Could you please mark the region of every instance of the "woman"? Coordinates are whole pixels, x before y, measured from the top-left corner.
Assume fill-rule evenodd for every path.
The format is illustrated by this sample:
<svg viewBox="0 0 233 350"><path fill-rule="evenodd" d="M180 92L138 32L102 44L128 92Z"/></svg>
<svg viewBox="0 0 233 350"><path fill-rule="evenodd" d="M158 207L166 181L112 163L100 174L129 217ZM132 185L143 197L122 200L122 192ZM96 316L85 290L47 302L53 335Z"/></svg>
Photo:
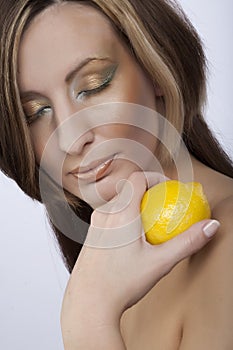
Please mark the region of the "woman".
<svg viewBox="0 0 233 350"><path fill-rule="evenodd" d="M233 284L231 273L231 219L233 187L232 164L211 134L201 114L205 96L205 59L198 36L182 12L170 3L163 1L88 1L25 1L18 2L2 1L1 28L2 45L1 50L1 169L18 183L24 192L45 203L68 269L72 274L65 294L61 317L62 330L65 349L115 348L120 349L177 349L207 348L228 349L233 343L230 327L232 302L231 295ZM211 207L212 218L221 222L219 233L205 248L194 256L184 260L172 269L175 264L198 250L208 242L218 227L218 222L206 220L198 223L177 238L159 247L151 247L140 234L139 205L145 189L165 179L160 172L172 179L181 178L185 181L193 180L201 182ZM79 227L68 216L70 208L81 218ZM110 244L116 249L92 249L106 246L110 234ZM65 206L61 196L61 187L70 206ZM168 275L157 284L155 283L170 271ZM189 150L187 154L182 139ZM81 225L84 221L92 225ZM88 243L81 248L84 240Z"/></svg>

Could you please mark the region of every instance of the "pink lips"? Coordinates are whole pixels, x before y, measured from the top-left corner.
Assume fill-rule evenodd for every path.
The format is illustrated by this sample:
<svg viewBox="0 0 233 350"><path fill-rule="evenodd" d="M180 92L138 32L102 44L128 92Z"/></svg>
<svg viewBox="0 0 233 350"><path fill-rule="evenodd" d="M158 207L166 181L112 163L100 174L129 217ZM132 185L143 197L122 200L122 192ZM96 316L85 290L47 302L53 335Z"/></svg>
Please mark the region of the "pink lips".
<svg viewBox="0 0 233 350"><path fill-rule="evenodd" d="M96 181L103 177L107 172L115 157L115 155L114 155L110 158L104 159L93 162L89 165L85 167L81 167L74 169L71 173L77 178L81 180L87 180L92 181L90 180Z"/></svg>

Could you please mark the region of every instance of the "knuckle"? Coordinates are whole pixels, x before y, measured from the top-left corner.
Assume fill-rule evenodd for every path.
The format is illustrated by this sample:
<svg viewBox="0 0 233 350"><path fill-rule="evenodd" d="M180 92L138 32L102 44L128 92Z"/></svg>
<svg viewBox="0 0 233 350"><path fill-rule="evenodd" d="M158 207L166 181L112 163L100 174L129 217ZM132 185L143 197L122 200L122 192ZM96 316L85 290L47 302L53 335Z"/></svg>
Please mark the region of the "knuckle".
<svg viewBox="0 0 233 350"><path fill-rule="evenodd" d="M189 250L193 248L194 246L194 240L192 235L189 234L185 236L183 240L183 245L185 250Z"/></svg>
<svg viewBox="0 0 233 350"><path fill-rule="evenodd" d="M146 178L145 174L141 171L136 171L132 173L131 173L128 179L128 180L133 183L131 184L137 185L137 187L141 185L141 186L146 187Z"/></svg>
<svg viewBox="0 0 233 350"><path fill-rule="evenodd" d="M132 173L131 173L129 177L130 180L136 180L140 179L140 177L144 176L142 171L136 171Z"/></svg>
<svg viewBox="0 0 233 350"><path fill-rule="evenodd" d="M90 221L91 225L96 225L100 223L103 219L103 214L100 212L96 210L95 209L91 215L91 219Z"/></svg>
<svg viewBox="0 0 233 350"><path fill-rule="evenodd" d="M187 233L183 236L183 246L184 250L187 254L191 254L195 253L201 248L202 244L201 240L198 234L199 233L192 229Z"/></svg>

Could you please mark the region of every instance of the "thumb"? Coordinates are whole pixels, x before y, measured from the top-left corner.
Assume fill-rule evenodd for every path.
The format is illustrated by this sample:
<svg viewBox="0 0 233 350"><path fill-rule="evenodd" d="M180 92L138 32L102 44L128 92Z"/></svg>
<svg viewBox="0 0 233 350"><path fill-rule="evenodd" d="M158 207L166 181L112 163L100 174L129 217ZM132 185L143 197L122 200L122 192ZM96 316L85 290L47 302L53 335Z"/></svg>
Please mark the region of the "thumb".
<svg viewBox="0 0 233 350"><path fill-rule="evenodd" d="M177 263L200 250L203 247L210 241L215 234L220 225L220 223L216 220L203 220L193 225L187 230L170 240L164 243L160 247L164 258L167 257L167 272L169 272Z"/></svg>

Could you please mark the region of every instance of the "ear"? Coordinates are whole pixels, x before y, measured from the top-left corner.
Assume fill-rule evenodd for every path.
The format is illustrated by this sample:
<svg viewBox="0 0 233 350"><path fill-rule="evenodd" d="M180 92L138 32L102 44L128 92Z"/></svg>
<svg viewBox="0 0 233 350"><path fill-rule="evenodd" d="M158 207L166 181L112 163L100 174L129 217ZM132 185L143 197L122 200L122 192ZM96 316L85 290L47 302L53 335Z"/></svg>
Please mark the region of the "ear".
<svg viewBox="0 0 233 350"><path fill-rule="evenodd" d="M155 99L156 107L156 111L161 114L161 115L165 117L166 113L165 103L164 99L164 95L162 90L158 84L154 84Z"/></svg>
<svg viewBox="0 0 233 350"><path fill-rule="evenodd" d="M155 96L158 97L162 97L163 95L162 89L161 89L159 85L155 84L154 86Z"/></svg>

